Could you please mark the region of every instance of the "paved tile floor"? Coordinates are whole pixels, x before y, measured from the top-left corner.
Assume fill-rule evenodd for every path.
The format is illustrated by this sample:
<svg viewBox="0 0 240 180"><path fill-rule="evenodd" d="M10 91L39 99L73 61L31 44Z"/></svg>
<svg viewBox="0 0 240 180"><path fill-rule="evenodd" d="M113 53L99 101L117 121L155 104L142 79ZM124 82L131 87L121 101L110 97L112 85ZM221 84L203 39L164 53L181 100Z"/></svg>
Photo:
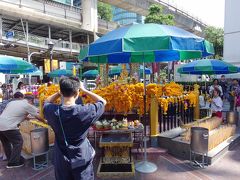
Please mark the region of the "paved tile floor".
<svg viewBox="0 0 240 180"><path fill-rule="evenodd" d="M136 172L135 177L129 178L124 178L127 180L196 180L206 180L210 179L217 180L224 180L228 179L235 180L240 180L240 144L239 144L226 153L222 158L217 161L212 165L204 169L194 169L189 165L188 161L184 161L177 159L163 151L156 152L154 153L150 153L148 157L149 161L153 162L158 165L158 169L155 173L149 174L144 174ZM39 171L32 170L31 163L26 164L24 167L16 169L5 169L6 163L5 161L0 161L0 180L55 180L54 175L54 170L52 165L50 163L49 167L43 170ZM99 157L96 157L94 162L95 168L95 175L99 161ZM229 110L229 104L226 100L224 103L224 110ZM138 160L135 159L135 162L139 161L140 157L138 155ZM96 177L97 180L101 180L100 178ZM117 178L123 180L123 178Z"/></svg>
<svg viewBox="0 0 240 180"><path fill-rule="evenodd" d="M150 153L148 157L149 160L157 164L158 169L155 173L149 174L144 174L136 172L135 177L129 178L117 178L123 180L162 180L186 180L201 179L206 180L210 179L223 180L229 179L234 180L240 179L240 144L233 148L228 152L220 159L210 166L204 169L193 169L190 165L189 167L188 161L183 161L175 158L165 152L160 151L158 152ZM52 164L48 168L41 171L36 171L32 170L30 163L24 167L16 169L5 169L6 162L2 161L0 163L0 180L54 180L54 170ZM96 157L94 164L95 164L95 173L99 161L99 157ZM101 180L100 178L96 177L97 180ZM138 160L139 160L141 156L138 156Z"/></svg>

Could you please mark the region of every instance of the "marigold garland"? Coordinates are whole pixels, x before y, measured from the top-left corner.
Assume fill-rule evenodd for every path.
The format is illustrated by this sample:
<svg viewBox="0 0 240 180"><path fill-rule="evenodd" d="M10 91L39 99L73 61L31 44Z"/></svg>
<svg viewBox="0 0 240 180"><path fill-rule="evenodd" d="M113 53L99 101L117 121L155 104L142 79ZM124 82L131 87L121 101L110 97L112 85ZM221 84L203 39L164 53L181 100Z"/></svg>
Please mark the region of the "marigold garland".
<svg viewBox="0 0 240 180"><path fill-rule="evenodd" d="M49 97L51 95L59 91L59 86L54 84L53 84L49 86L45 85L40 86L38 89L39 105L40 105L39 109L40 113L40 116L43 117L43 106L45 99ZM56 104L60 104L60 100L61 102L60 98L55 101Z"/></svg>
<svg viewBox="0 0 240 180"><path fill-rule="evenodd" d="M112 111L118 113L124 113L125 115L135 109L140 115L144 114L144 83L130 84L119 84L115 82L100 89L93 90L93 92L103 97L107 102L105 109L107 111ZM177 84L173 82L169 83L164 86L156 84L148 84L146 87L146 111L148 112L150 107L151 99L153 96L157 98L159 104L163 109L163 113L166 114L168 110L169 104L179 103L183 103L185 111L189 107L195 107L197 102L197 94L194 90L189 93L184 95L183 93L183 89L182 85ZM51 86L42 85L38 90L40 105L40 111L42 115L42 109L44 101L47 97L59 91L59 85L49 85ZM85 96L81 93L79 95L83 97L84 103L93 103L93 100L87 96ZM54 103L60 103L60 99L59 99ZM162 95L168 95L166 97Z"/></svg>

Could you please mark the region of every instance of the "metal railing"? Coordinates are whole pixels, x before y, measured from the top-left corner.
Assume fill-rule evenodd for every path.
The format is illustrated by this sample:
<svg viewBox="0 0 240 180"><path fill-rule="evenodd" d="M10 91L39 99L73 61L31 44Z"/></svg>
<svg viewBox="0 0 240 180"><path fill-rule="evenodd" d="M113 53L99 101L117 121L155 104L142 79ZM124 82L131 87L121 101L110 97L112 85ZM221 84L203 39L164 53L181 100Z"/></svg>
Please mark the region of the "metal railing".
<svg viewBox="0 0 240 180"><path fill-rule="evenodd" d="M33 46L46 49L48 48L48 43L49 39L47 38L42 37L30 34L28 36L28 41L30 46ZM24 33L20 31L14 31L14 37L9 39L6 39L5 30L3 33L3 38L4 40L16 43L22 44L26 44L25 37ZM64 51L70 51L71 47L71 43L68 41L62 41L51 39L51 40L54 44L54 49L60 49ZM82 46L84 46L84 44L74 43L73 41L72 46L72 50L75 52L79 52Z"/></svg>
<svg viewBox="0 0 240 180"><path fill-rule="evenodd" d="M179 13L191 19L205 27L208 25L202 21L202 20L195 16L191 15L189 15L191 14L185 11L187 10L183 10L179 8L178 8L173 5L162 0L155 0L155 1L160 3L165 6L169 8L167 9L173 9L174 11Z"/></svg>
<svg viewBox="0 0 240 180"><path fill-rule="evenodd" d="M73 6L71 6L56 2L47 0L0 0L0 2L9 3L9 4L18 6L20 8L25 7L23 8L28 8L38 12L44 13L45 14L54 16L66 19L71 20L82 22L82 13L81 8Z"/></svg>
<svg viewBox="0 0 240 180"><path fill-rule="evenodd" d="M167 131L175 128L180 126L182 124L186 124L194 121L194 108L189 106L188 107L187 109L184 109L184 103L188 103L189 105L189 102L180 102L176 103L171 103L168 105L168 109L165 115L163 112L163 109L160 105L159 108L158 118L159 124L159 133Z"/></svg>
<svg viewBox="0 0 240 180"><path fill-rule="evenodd" d="M98 24L99 28L106 29L107 30L111 30L109 31L116 29L118 26L118 24L114 22L110 22L103 20L99 18L98 19Z"/></svg>

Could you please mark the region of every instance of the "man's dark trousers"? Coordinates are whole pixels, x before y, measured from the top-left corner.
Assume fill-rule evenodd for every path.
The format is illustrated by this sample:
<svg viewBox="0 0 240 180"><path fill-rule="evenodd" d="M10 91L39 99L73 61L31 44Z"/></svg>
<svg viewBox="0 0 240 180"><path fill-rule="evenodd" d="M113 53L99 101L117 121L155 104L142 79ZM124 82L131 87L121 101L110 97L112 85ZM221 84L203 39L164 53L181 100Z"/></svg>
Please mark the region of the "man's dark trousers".
<svg viewBox="0 0 240 180"><path fill-rule="evenodd" d="M12 164L19 163L20 161L22 147L23 143L23 139L21 133L20 134L19 130L8 130L6 131L0 131L0 139L1 141L9 164L11 163Z"/></svg>

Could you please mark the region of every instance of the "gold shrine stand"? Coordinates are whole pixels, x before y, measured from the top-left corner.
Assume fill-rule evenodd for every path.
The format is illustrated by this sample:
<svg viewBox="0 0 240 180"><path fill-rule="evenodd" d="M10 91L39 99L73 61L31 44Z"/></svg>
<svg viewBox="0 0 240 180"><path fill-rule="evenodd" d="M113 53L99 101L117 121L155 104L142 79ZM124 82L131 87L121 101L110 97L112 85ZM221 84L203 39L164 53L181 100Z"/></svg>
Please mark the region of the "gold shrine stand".
<svg viewBox="0 0 240 180"><path fill-rule="evenodd" d="M131 149L133 145L133 140L132 133L126 132L120 132L116 133L103 133L100 139L99 145L102 151L102 156L98 167L97 176L102 178L125 177L134 176L135 172L134 163L132 160L131 153Z"/></svg>

